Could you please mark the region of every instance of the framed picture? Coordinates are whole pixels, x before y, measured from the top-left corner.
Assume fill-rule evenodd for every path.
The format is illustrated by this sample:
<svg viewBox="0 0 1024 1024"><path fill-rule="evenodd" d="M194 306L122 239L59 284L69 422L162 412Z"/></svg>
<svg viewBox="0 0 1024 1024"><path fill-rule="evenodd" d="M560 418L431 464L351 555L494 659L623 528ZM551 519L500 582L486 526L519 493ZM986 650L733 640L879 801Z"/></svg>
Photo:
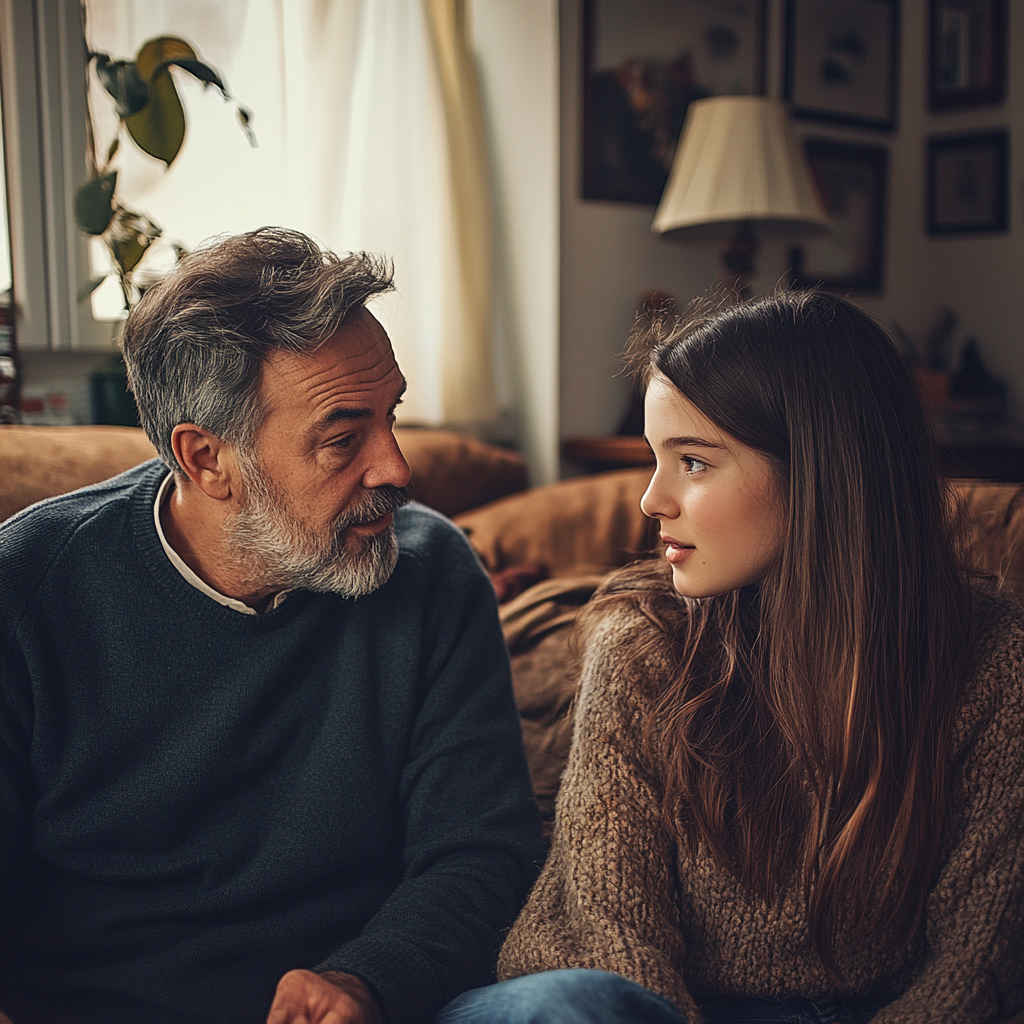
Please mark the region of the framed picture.
<svg viewBox="0 0 1024 1024"><path fill-rule="evenodd" d="M1006 48L1007 44L1005 0L930 0L930 19L929 104L932 111L1001 103L1006 97Z"/></svg>
<svg viewBox="0 0 1024 1024"><path fill-rule="evenodd" d="M793 284L798 287L818 286L879 293L883 286L883 273L888 161L886 147L843 143L809 138L804 146L816 186L835 227L833 235L806 243L791 252L791 271Z"/></svg>
<svg viewBox="0 0 1024 1024"><path fill-rule="evenodd" d="M930 234L944 234L1005 231L1008 226L1008 168L1009 138L1006 130L950 136L932 137L928 142L928 194L927 225Z"/></svg>
<svg viewBox="0 0 1024 1024"><path fill-rule="evenodd" d="M785 77L784 92L796 116L858 126L891 129L895 127L898 84L898 0L787 0Z"/></svg>
<svg viewBox="0 0 1024 1024"><path fill-rule="evenodd" d="M763 89L764 45L764 1L758 0L587 0L584 9L584 122L582 198L658 204L665 186L690 101L714 95L762 93Z"/></svg>

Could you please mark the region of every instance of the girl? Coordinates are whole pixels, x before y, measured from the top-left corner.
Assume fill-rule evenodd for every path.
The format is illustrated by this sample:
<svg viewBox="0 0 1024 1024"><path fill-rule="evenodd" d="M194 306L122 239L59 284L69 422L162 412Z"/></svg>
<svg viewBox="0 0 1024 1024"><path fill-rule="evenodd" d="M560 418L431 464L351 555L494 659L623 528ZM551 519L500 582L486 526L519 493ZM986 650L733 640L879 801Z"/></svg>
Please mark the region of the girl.
<svg viewBox="0 0 1024 1024"><path fill-rule="evenodd" d="M1010 1017L1024 1006L1024 623L1019 606L971 579L913 382L886 333L851 303L826 294L782 294L646 327L631 339L632 369L646 389L646 434L658 463L641 508L660 523L665 557L628 566L609 578L586 613L583 668L572 753L559 797L552 849L540 879L502 951L498 977L515 980L464 996L465 1021L649 1022L773 1021L980 1024Z"/></svg>

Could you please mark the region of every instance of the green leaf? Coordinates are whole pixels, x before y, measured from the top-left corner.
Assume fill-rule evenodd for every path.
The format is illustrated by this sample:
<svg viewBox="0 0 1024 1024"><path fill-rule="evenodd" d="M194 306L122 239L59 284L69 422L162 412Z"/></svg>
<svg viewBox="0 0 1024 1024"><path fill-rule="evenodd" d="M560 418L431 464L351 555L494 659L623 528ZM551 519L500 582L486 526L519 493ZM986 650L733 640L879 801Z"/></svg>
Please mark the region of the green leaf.
<svg viewBox="0 0 1024 1024"><path fill-rule="evenodd" d="M134 63L123 61L112 61L107 54L96 53L91 55L95 61L97 75L106 90L115 101L118 118L125 119L143 108L149 100L149 94L146 83Z"/></svg>
<svg viewBox="0 0 1024 1024"><path fill-rule="evenodd" d="M161 228L144 215L133 211L118 207L105 239L114 260L120 269L122 283L139 262L147 249L162 233Z"/></svg>
<svg viewBox="0 0 1024 1024"><path fill-rule="evenodd" d="M184 110L168 69L158 69L149 82L149 101L146 106L125 120L125 124L132 138L143 151L161 160L169 167L180 151L185 136L185 119Z"/></svg>
<svg viewBox="0 0 1024 1024"><path fill-rule="evenodd" d="M78 302L83 302L106 280L109 275L105 275L98 277L90 278L81 284L77 291L77 298Z"/></svg>
<svg viewBox="0 0 1024 1024"><path fill-rule="evenodd" d="M249 143L252 148L257 148L257 141L253 130L251 126L252 114L247 108L239 104L236 111L238 120Z"/></svg>
<svg viewBox="0 0 1024 1024"><path fill-rule="evenodd" d="M136 64L139 74L145 82L151 83L157 72L169 63L184 60L198 62L198 56L192 47L183 39L168 36L155 38L144 43L136 55Z"/></svg>
<svg viewBox="0 0 1024 1024"><path fill-rule="evenodd" d="M205 86L214 85L221 93L225 99L229 99L226 86L214 70L201 61L186 59L175 59L167 62L168 65L178 66L202 82Z"/></svg>
<svg viewBox="0 0 1024 1024"><path fill-rule="evenodd" d="M113 196L116 185L117 171L87 180L76 191L74 202L74 214L76 223L81 230L90 235L101 235L107 228L113 215Z"/></svg>
<svg viewBox="0 0 1024 1024"><path fill-rule="evenodd" d="M131 272L139 262L148 248L149 242L143 235L138 235L122 240L111 240L109 244L113 257L124 274Z"/></svg>

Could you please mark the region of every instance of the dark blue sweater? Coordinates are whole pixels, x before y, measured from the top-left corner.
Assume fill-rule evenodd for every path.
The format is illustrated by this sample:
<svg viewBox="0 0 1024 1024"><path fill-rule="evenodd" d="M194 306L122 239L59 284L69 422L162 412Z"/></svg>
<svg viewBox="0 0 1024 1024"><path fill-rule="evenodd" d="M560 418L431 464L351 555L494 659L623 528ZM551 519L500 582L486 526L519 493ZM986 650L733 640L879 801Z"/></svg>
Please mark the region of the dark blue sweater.
<svg viewBox="0 0 1024 1024"><path fill-rule="evenodd" d="M166 559L153 524L153 498L166 469L154 461L97 486L40 503L0 526L0 1005L16 1022L183 1022L261 1024L280 976L293 967L352 972L376 990L391 1024L423 1020L455 994L489 979L502 930L512 922L535 875L539 835L492 589L463 536L441 516L413 504L395 515L401 553L393 576L382 589L357 601L299 591L267 615L249 616L221 606L190 585Z"/></svg>

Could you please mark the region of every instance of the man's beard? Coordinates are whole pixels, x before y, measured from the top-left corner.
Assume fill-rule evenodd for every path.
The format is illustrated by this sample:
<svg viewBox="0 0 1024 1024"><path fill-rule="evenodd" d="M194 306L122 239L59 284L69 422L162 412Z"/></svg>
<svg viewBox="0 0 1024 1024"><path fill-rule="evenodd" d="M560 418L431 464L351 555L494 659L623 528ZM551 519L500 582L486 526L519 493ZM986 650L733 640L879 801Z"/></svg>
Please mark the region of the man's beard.
<svg viewBox="0 0 1024 1024"><path fill-rule="evenodd" d="M245 494L241 508L225 523L228 544L238 567L250 585L277 590L303 589L355 598L379 589L390 577L398 560L398 547L393 524L373 535L349 534L350 527L374 522L405 504L410 500L406 489L385 484L372 490L365 501L340 513L322 536L296 518L254 458L243 458Z"/></svg>

